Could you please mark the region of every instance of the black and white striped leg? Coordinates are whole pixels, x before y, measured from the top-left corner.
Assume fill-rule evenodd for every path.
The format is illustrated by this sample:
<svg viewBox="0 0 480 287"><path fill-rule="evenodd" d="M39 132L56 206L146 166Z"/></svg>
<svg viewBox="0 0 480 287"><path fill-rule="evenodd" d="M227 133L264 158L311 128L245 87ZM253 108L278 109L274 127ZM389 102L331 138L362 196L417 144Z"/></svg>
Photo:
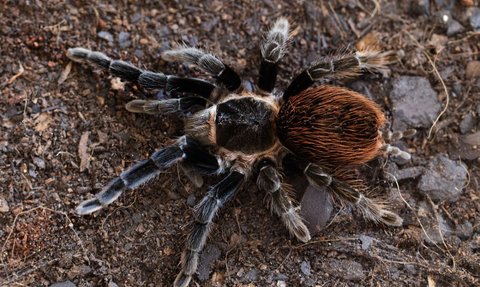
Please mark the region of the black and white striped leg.
<svg viewBox="0 0 480 287"><path fill-rule="evenodd" d="M190 47L181 48L165 51L162 55L162 59L172 62L177 61L185 63L190 63L196 65L206 72L212 75L226 87L230 91L235 91L241 86L241 80L239 76L235 71L213 55L196 48Z"/></svg>
<svg viewBox="0 0 480 287"><path fill-rule="evenodd" d="M384 204L367 197L359 191L347 184L347 183L337 179L324 172L322 168L315 164L310 163L305 169L304 172L310 184L317 187L328 186L332 192L334 196L345 203L353 205L357 207L367 219L371 220L377 223L379 222L393 226L401 226L403 221L398 215L390 211L386 210Z"/></svg>
<svg viewBox="0 0 480 287"><path fill-rule="evenodd" d="M76 213L82 215L89 214L100 209L116 200L124 191L128 189L132 190L152 179L162 171L168 168L180 160L182 160L201 174L211 174L224 171L219 160L201 147L197 142L190 138L182 137L175 144L159 150L153 153L151 157L136 164L120 174L120 176L111 181L104 189L93 198L82 202L76 209Z"/></svg>
<svg viewBox="0 0 480 287"><path fill-rule="evenodd" d="M283 222L291 234L303 242L308 242L311 238L310 233L302 218L299 214L299 208L295 206L294 201L291 195L293 192L292 187L282 181L282 177L272 162L268 160L261 160L258 165L259 173L257 179L257 185L259 189L268 192L271 197L271 201L270 206L272 211L281 218Z"/></svg>
<svg viewBox="0 0 480 287"><path fill-rule="evenodd" d="M224 179L209 189L208 193L200 202L196 207L194 219L193 227L186 241L186 245L181 257L181 271L176 278L174 285L176 287L187 287L192 277L196 272L198 267L199 255L204 247L215 216L220 208L227 202L231 200L239 189L245 180L245 175L240 172L232 170Z"/></svg>
<svg viewBox="0 0 480 287"><path fill-rule="evenodd" d="M183 78L164 74L160 72L155 72L143 70L127 62L118 60L113 60L103 53L78 47L68 49L67 56L72 60L76 62L91 64L107 69L112 75L131 82L137 83L144 88L149 89L163 89L170 94L180 94L184 93L197 95L209 99L216 87L212 84L200 79L190 78Z"/></svg>
<svg viewBox="0 0 480 287"><path fill-rule="evenodd" d="M198 97L184 97L180 98L176 98L161 100L143 100L139 99L133 100L127 103L126 108L128 111L136 113L157 114L168 114L180 112L185 113L189 111L193 106L206 106L207 102L206 99Z"/></svg>
<svg viewBox="0 0 480 287"><path fill-rule="evenodd" d="M330 56L324 57L320 59L307 69L294 78L284 93L283 97L286 101L290 96L296 95L302 91L313 85L314 82L320 79L338 79L352 77L359 75L363 70L372 71L384 71L387 64L391 63L391 53L387 52L382 52L371 50L364 50L362 51L357 51L342 53Z"/></svg>
<svg viewBox="0 0 480 287"><path fill-rule="evenodd" d="M289 24L287 18L280 18L275 23L268 33L266 38L261 47L262 60L259 73L259 80L258 84L259 88L270 93L274 88L278 71L278 61L284 56L286 48L286 43L289 36Z"/></svg>

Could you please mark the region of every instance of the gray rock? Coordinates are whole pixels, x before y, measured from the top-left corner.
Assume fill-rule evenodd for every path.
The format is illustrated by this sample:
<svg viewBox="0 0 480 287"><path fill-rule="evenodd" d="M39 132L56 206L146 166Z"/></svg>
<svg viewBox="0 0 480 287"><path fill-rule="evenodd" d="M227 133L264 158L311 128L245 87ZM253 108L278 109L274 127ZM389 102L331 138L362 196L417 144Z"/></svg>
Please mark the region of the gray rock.
<svg viewBox="0 0 480 287"><path fill-rule="evenodd" d="M110 33L106 31L101 31L97 33L97 36L100 38L109 42L113 42L113 35Z"/></svg>
<svg viewBox="0 0 480 287"><path fill-rule="evenodd" d="M387 165L386 170L389 173L394 176L397 181L403 180L405 179L416 178L423 174L424 170L424 168L420 166L408 167L409 168L399 169L397 165L392 162Z"/></svg>
<svg viewBox="0 0 480 287"><path fill-rule="evenodd" d="M459 22L454 19L450 19L452 20L449 20L447 26L448 24L447 31L447 36L453 36L464 31L465 29Z"/></svg>
<svg viewBox="0 0 480 287"><path fill-rule="evenodd" d="M351 260L347 260L329 259L326 263L328 267L323 269L331 275L341 278L345 280L354 281L360 281L366 278L366 273L362 265L355 261Z"/></svg>
<svg viewBox="0 0 480 287"><path fill-rule="evenodd" d="M365 235L361 235L360 238L360 239L362 243L362 250L368 250L373 243L374 242L374 238Z"/></svg>
<svg viewBox="0 0 480 287"><path fill-rule="evenodd" d="M245 275L243 279L244 282L255 282L257 279L259 270L256 268L252 268L254 269L249 270Z"/></svg>
<svg viewBox="0 0 480 287"><path fill-rule="evenodd" d="M288 276L284 274L280 273L276 274L275 273L272 277L273 280L285 281L288 280Z"/></svg>
<svg viewBox="0 0 480 287"><path fill-rule="evenodd" d="M403 76L394 80L392 92L390 94L390 99L393 107L393 130L405 130L413 127L417 128L424 127L429 127L433 122L441 110L441 105L437 98L437 94L432 88L430 83L426 78L414 76Z"/></svg>
<svg viewBox="0 0 480 287"><path fill-rule="evenodd" d="M438 155L433 159L431 160L427 167L427 169L421 178L418 184L419 190L423 193L430 196L434 201L447 201L454 202L458 199L467 179L467 168L461 161L453 161L443 155Z"/></svg>
<svg viewBox="0 0 480 287"><path fill-rule="evenodd" d="M130 33L121 31L123 32L121 32L119 33L118 38L119 44L121 48L126 48L130 46L131 45L131 41L129 41Z"/></svg>
<svg viewBox="0 0 480 287"><path fill-rule="evenodd" d="M473 113L468 113L463 119L460 123L459 128L461 133L464 134L471 131L475 125L475 119L472 114Z"/></svg>
<svg viewBox="0 0 480 287"><path fill-rule="evenodd" d="M46 165L44 160L38 157L34 157L33 159L33 163L39 168L41 169L45 169Z"/></svg>
<svg viewBox="0 0 480 287"><path fill-rule="evenodd" d="M476 7L470 7L468 12L469 16L469 21L470 25L475 31L479 31L480 29L480 8Z"/></svg>
<svg viewBox="0 0 480 287"><path fill-rule="evenodd" d="M189 207L194 207L196 204L196 197L192 192L187 198L186 202Z"/></svg>
<svg viewBox="0 0 480 287"><path fill-rule="evenodd" d="M65 281L61 282L55 283L51 285L49 286L51 287L76 287L76 285L70 281Z"/></svg>
<svg viewBox="0 0 480 287"><path fill-rule="evenodd" d="M466 221L462 224L460 224L456 226L455 233L461 240L466 240L470 239L473 234L473 224L468 221Z"/></svg>
<svg viewBox="0 0 480 287"><path fill-rule="evenodd" d="M414 0L410 2L410 7L409 12L413 14L414 15L419 15L417 16L424 15L428 15L430 11L430 1L428 0Z"/></svg>
<svg viewBox="0 0 480 287"><path fill-rule="evenodd" d="M302 261L300 267L301 271L304 275L309 276L311 275L311 267L310 262L306 261Z"/></svg>

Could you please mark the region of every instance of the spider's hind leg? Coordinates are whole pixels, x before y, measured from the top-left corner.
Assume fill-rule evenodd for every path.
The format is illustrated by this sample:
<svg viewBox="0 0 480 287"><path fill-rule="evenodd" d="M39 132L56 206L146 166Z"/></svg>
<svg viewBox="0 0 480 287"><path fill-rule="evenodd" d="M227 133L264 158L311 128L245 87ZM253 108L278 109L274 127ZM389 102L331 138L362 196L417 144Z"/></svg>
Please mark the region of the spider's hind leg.
<svg viewBox="0 0 480 287"><path fill-rule="evenodd" d="M403 151L399 148L391 144L403 138L409 138L413 137L416 133L416 129L408 129L408 130L401 132L403 131L398 131L392 132L388 131L384 137L385 142L381 148L381 150L385 152L386 155L391 155L393 156L402 158L402 159L407 161L411 159L411 155L407 152Z"/></svg>
<svg viewBox="0 0 480 287"><path fill-rule="evenodd" d="M299 215L298 210L292 197L292 187L289 185L283 182L281 174L279 172L272 162L268 160L263 160L258 163L259 174L257 180L257 185L259 189L267 192L271 197L271 210L280 217L290 233L303 242L308 242L311 238L310 233L301 216Z"/></svg>
<svg viewBox="0 0 480 287"><path fill-rule="evenodd" d="M385 205L381 202L368 197L361 192L344 181L335 178L325 172L322 168L315 164L311 163L305 168L304 172L311 185L318 186L325 186L329 187L333 195L341 201L348 204L353 205L359 209L366 218L375 222L393 226L401 226L403 221L401 217L385 208Z"/></svg>
<svg viewBox="0 0 480 287"><path fill-rule="evenodd" d="M387 65L392 62L392 54L389 52L381 52L373 50L362 50L360 51L355 51L343 52L321 58L293 79L285 91L283 97L285 100L292 96L297 94L313 85L315 81L322 79L338 79L355 77L361 74L363 70L372 71L384 71Z"/></svg>
<svg viewBox="0 0 480 287"><path fill-rule="evenodd" d="M223 205L232 199L244 182L246 177L242 172L232 170L223 180L210 188L206 196L198 204L195 209L194 220L191 231L186 241L186 245L181 257L181 271L177 276L174 283L175 287L187 287L192 277L197 271L200 253L204 248L208 235L213 224L214 217Z"/></svg>

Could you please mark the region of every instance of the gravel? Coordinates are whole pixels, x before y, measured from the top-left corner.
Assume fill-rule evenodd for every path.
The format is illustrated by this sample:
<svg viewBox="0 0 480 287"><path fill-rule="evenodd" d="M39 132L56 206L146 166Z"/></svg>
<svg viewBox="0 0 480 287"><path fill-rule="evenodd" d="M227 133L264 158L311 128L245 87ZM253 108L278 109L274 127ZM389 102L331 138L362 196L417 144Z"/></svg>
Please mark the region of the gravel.
<svg viewBox="0 0 480 287"><path fill-rule="evenodd" d="M471 131L474 127L476 123L476 120L472 114L473 113L468 113L462 120L460 123L459 128L461 133L464 134L465 134Z"/></svg>
<svg viewBox="0 0 480 287"><path fill-rule="evenodd" d="M310 276L311 274L311 265L309 261L302 261L300 265L300 269L303 274L307 276Z"/></svg>

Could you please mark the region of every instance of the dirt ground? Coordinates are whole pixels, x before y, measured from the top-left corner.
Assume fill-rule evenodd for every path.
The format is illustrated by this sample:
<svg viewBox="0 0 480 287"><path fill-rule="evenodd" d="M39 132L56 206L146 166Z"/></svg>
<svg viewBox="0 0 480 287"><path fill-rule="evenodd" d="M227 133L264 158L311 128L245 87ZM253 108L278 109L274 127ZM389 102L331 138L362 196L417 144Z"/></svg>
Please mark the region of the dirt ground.
<svg viewBox="0 0 480 287"><path fill-rule="evenodd" d="M170 286L179 270L178 261L195 205L207 188L195 189L175 167L161 174L158 180L127 194L108 207L90 216L78 217L73 212L76 205L97 192L124 169L183 133L178 117L129 114L123 107L130 99L154 96L131 84L123 85L104 72L70 62L65 53L68 48L80 46L104 52L111 57L127 60L143 68L175 74L205 77L200 71L189 66L167 63L160 59L161 52L180 43L204 48L220 56L247 80L255 82L259 65L259 44L267 28L280 16L287 16L294 25L288 53L282 61L278 88L285 88L294 75L318 57L344 46L377 43L382 49L396 52L398 59L385 75L368 74L357 80L339 82L373 97L381 105L390 121L394 120L396 101L390 91L402 88L398 81L407 76L418 76L433 88L435 103L439 108L426 124L420 124L414 137L397 143L412 154L412 160L406 163L376 161L369 166L401 175L398 190L393 179L385 183L395 210L405 219L400 228L381 227L365 221L354 209L335 207L330 223L306 245L291 238L279 219L271 215L265 204L264 195L250 185L218 216L193 286L480 286L480 193L479 188L480 104L480 12L475 1L348 1L181 1L100 1L88 6L82 1L0 1L0 286ZM455 169L464 168L462 184L454 190L448 189L445 197L431 196L420 188L437 166L432 159L444 154Z"/></svg>

